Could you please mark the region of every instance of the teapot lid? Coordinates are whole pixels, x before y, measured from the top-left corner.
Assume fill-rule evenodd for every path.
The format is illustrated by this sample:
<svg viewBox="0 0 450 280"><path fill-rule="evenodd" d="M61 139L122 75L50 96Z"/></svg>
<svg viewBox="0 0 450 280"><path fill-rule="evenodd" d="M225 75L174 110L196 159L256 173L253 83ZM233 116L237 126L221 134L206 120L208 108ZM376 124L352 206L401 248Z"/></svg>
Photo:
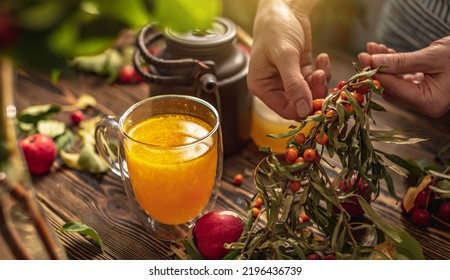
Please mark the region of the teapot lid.
<svg viewBox="0 0 450 280"><path fill-rule="evenodd" d="M179 33L174 31L170 29L165 29L165 39L173 41L178 44L195 47L204 46L210 46L223 44L228 43L233 40L236 36L236 28L233 22L227 19L222 17L217 17L214 21L209 29L202 31L198 30L194 30L183 33Z"/></svg>

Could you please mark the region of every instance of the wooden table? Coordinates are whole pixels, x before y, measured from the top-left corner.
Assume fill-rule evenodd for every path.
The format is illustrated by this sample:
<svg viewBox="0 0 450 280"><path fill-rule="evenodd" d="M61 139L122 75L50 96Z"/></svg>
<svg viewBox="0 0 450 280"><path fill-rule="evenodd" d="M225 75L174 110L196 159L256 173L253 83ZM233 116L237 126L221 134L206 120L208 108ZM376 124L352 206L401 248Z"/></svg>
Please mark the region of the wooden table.
<svg viewBox="0 0 450 280"><path fill-rule="evenodd" d="M58 228L66 222L73 220L87 224L97 230L104 243L103 253L88 240L78 234L57 233L64 245L70 259L167 259L168 244L155 238L147 233L134 214L128 204L124 189L119 178L110 172L102 176L96 176L80 171L75 171L65 167L58 161L54 166L50 174L33 177L33 181L47 218L53 228ZM92 115L120 115L132 104L148 96L149 89L147 84L131 85L107 85L102 78L86 75L76 78L60 80L57 85L53 85L48 76L28 73L21 71L18 76L15 102L20 111L28 106L48 103L62 105L70 104L77 97L84 93L88 93L96 98L99 104L88 112ZM385 102L381 101L389 113L375 115L378 129L418 129L411 135L430 139L425 142L413 145L386 145L383 149L405 158L418 159L422 158L433 160L439 149L450 142L450 120L449 115L437 120L427 118L399 108ZM245 200L251 197L256 191L250 175L245 176L242 186L233 186L233 177L236 173L249 174L265 154L261 153L251 141L241 152L225 158L222 182L216 208L232 210L243 214L247 206ZM428 259L450 259L450 233L448 227L432 227L421 229L415 227L401 214L400 205L383 190L380 198L373 204L375 209L388 223L405 229L419 241ZM354 73L351 64L353 58L337 53L331 55L335 75L330 85L337 84L337 80L346 79ZM397 193L402 198L408 185L404 179L393 174ZM60 117L69 123L69 114Z"/></svg>

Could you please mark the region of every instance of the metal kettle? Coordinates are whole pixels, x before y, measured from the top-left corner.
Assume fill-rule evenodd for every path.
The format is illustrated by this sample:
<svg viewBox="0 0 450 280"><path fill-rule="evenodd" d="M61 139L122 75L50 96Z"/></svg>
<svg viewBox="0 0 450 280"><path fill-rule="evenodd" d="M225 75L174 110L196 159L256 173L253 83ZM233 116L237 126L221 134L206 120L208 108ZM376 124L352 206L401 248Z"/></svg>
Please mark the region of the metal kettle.
<svg viewBox="0 0 450 280"><path fill-rule="evenodd" d="M165 94L185 94L199 97L209 102L216 107L221 117L225 156L235 153L242 149L250 138L251 123L252 97L248 89L246 81L248 70L249 55L237 43L237 28L233 22L225 18L216 18L211 28L205 31L194 30L186 33L178 33L166 28L163 32L156 31L152 24L145 26L139 33L136 51L133 58L134 66L139 73L150 85L150 96ZM154 48L159 51L153 52Z"/></svg>

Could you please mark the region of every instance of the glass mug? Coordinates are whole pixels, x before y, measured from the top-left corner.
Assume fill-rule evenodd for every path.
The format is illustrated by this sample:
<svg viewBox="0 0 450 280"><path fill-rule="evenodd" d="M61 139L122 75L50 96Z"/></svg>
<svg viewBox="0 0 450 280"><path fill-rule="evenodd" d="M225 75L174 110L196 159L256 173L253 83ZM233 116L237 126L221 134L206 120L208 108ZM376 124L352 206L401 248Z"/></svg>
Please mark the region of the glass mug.
<svg viewBox="0 0 450 280"><path fill-rule="evenodd" d="M107 116L97 124L95 135L96 145L100 154L108 163L112 171L121 177L128 198L140 219L149 231L155 236L165 240L174 240L183 238L196 218L205 213L211 211L214 206L218 193L222 172L223 156L222 139L219 115L214 107L202 99L185 95L160 95L145 99L131 106L121 117Z"/></svg>

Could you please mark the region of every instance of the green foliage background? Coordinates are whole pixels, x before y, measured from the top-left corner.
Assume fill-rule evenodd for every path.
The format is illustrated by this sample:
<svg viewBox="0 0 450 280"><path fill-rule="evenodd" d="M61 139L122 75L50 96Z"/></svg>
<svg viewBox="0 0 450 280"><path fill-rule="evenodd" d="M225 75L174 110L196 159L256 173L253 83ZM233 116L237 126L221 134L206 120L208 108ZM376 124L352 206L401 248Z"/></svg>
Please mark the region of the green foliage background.
<svg viewBox="0 0 450 280"><path fill-rule="evenodd" d="M6 55L13 58L16 63L28 67L50 69L67 64L67 58L81 55L94 54L102 51L112 43L121 29L128 27L136 30L153 21L159 22L161 26L166 26L180 32L192 29L204 29L208 28L214 17L220 15L222 5L221 0L82 0L2 0L0 7L0 14L7 15L12 27L7 32L14 32L15 41L6 49L0 49L0 55Z"/></svg>

